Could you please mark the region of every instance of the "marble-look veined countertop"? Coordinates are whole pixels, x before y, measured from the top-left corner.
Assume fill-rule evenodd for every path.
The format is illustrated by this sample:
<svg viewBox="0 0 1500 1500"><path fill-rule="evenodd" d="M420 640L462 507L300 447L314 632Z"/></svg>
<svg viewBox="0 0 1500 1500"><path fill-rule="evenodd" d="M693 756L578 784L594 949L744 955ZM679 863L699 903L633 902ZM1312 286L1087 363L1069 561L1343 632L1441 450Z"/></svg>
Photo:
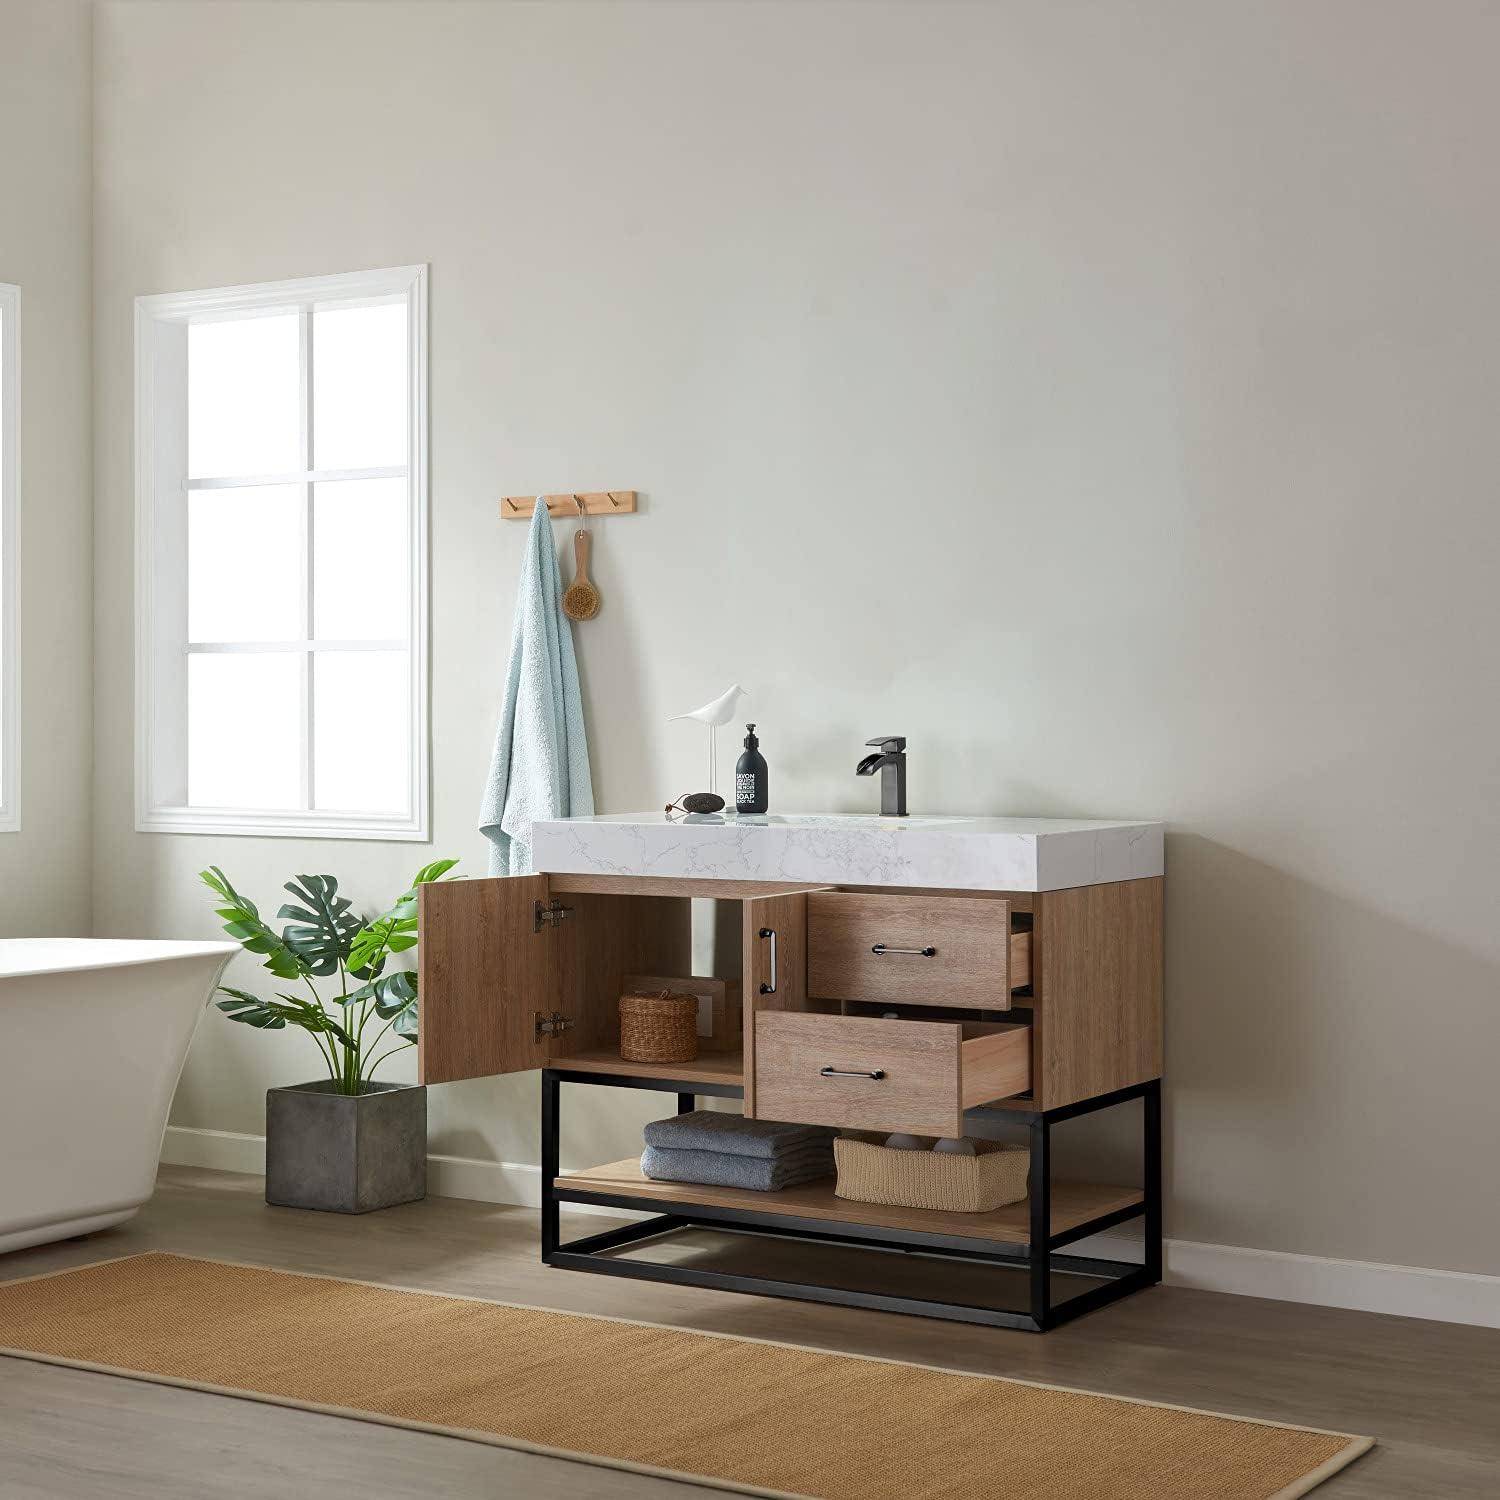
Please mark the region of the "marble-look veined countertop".
<svg viewBox="0 0 1500 1500"><path fill-rule="evenodd" d="M658 813L615 814L537 822L533 829L533 865L538 872L981 890L1044 891L1162 875L1163 871L1163 824L1150 822L974 817L884 817L873 815L669 815Z"/></svg>

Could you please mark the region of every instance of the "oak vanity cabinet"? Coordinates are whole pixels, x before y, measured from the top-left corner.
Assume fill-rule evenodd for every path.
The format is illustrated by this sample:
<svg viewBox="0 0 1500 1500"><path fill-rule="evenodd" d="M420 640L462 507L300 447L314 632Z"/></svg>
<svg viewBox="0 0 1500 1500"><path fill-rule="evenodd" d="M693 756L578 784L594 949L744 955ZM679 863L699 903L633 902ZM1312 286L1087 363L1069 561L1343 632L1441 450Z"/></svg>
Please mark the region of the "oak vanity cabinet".
<svg viewBox="0 0 1500 1500"><path fill-rule="evenodd" d="M628 974L691 974L691 895L741 901L745 1049L695 1068L743 1083L744 1114L762 1118L931 1135L960 1135L964 1110L983 1104L1055 1108L1161 1075L1161 880L1147 879L1041 893L958 893L813 887L761 894L765 887L725 882L536 875L452 880L423 887L421 895L419 1074L432 1083L547 1067L624 1071L618 1056L618 999Z"/></svg>
<svg viewBox="0 0 1500 1500"><path fill-rule="evenodd" d="M541 1254L548 1266L950 1318L1041 1331L1161 1280L1162 879L1159 874L1056 889L993 891L801 885L663 875L545 874L437 882L421 887L419 1075L424 1084L541 1069ZM563 1086L616 1086L675 1094L679 1112L708 1097L740 1101L747 1117L932 1136L1025 1131L1031 1160L1027 1198L986 1214L907 1208L843 1199L833 1178L772 1192L646 1178L635 1139L625 1159L564 1173L559 1160ZM743 1048L677 1064L628 1063L619 1057L618 1001L627 975L691 975L691 898L740 903ZM723 1268L703 1243L670 1264L631 1250L666 1237L726 1230L788 1242L810 1256L818 1245L903 1250L902 1264L940 1255L929 1282L896 1289L831 1259L796 1276ZM1115 1105L1139 1106L1143 1182L1139 1187L1059 1180L1052 1168L1051 1129ZM1138 1264L1083 1257L1067 1246L1136 1218L1142 1220L1144 1257ZM571 1203L652 1216L564 1241L560 1210ZM955 1262L964 1277L979 1268L988 1289L955 1283ZM1025 1308L1007 1305L1017 1285L1025 1289Z"/></svg>
<svg viewBox="0 0 1500 1500"><path fill-rule="evenodd" d="M934 1002L978 1012L1008 1009L1013 982L1028 975L1029 935L1011 936L1008 902L987 898L906 896L815 890L744 899L745 1052L727 1060L743 1071L746 1114L792 1121L958 1135L964 1107L1026 1092L1031 1078L1027 1026L926 1017ZM569 1064L608 1066L618 1046L618 1000L627 974L690 974L690 912L688 896L558 891L571 883L530 875L457 880L421 889L419 1075L424 1084ZM904 1007L907 1019L840 1014L846 1004Z"/></svg>

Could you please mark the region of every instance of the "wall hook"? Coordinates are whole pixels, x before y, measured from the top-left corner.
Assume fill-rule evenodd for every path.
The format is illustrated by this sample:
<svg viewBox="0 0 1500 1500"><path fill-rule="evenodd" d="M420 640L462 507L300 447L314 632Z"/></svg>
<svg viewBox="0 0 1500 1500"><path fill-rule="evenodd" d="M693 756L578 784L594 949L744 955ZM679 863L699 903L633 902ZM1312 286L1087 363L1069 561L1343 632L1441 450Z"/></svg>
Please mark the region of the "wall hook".
<svg viewBox="0 0 1500 1500"><path fill-rule="evenodd" d="M637 492L633 490L617 491L551 493L540 497L534 495L502 496L500 509L502 519L521 519L531 517L539 498L543 500L552 515L566 517L576 512L578 516L621 515L634 513L637 509Z"/></svg>

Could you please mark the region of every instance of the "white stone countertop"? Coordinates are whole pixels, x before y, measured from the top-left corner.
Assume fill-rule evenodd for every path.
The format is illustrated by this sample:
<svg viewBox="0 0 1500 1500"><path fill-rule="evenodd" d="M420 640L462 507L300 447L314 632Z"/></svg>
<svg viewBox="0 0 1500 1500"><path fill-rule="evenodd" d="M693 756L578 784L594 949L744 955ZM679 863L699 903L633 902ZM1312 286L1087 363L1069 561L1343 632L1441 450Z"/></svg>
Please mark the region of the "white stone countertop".
<svg viewBox="0 0 1500 1500"><path fill-rule="evenodd" d="M1163 871L1163 824L1151 822L975 817L767 814L668 815L657 811L536 822L533 829L533 865L538 872L981 890L1045 891L1161 875Z"/></svg>

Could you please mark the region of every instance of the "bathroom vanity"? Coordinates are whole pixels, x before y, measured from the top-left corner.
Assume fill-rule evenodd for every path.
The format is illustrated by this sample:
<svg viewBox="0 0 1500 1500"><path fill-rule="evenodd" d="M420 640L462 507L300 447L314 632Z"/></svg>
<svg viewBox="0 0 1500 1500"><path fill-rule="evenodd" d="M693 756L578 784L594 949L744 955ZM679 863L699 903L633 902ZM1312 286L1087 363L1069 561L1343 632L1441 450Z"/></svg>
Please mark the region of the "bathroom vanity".
<svg viewBox="0 0 1500 1500"><path fill-rule="evenodd" d="M448 881L421 888L419 1076L427 1084L534 1069L542 1073L542 1256L553 1266L1044 1330L1160 1280L1161 1269L1160 1084L1162 1069L1162 825L1048 820L780 816L676 818L641 813L536 824L533 875ZM565 1084L675 1093L679 1112L703 1096L738 1098L747 1117L930 1136L1020 1134L1031 1148L1030 1197L988 1214L884 1207L837 1198L832 1179L771 1193L643 1178L637 1155L562 1175L558 1164L560 1113ZM690 975L692 899L739 904L744 1047L679 1064L636 1065L618 1056L618 1001L626 975ZM1138 1181L1124 1185L1071 1181L1052 1172L1052 1127L1123 1104L1142 1140ZM561 1243L558 1206L567 1202L652 1214L651 1218ZM1063 1253L1077 1242L1135 1219L1145 1232L1139 1261ZM758 1236L759 1254L717 1254L704 1243L728 1234ZM782 1252L790 1240L802 1247L790 1272Z"/></svg>

